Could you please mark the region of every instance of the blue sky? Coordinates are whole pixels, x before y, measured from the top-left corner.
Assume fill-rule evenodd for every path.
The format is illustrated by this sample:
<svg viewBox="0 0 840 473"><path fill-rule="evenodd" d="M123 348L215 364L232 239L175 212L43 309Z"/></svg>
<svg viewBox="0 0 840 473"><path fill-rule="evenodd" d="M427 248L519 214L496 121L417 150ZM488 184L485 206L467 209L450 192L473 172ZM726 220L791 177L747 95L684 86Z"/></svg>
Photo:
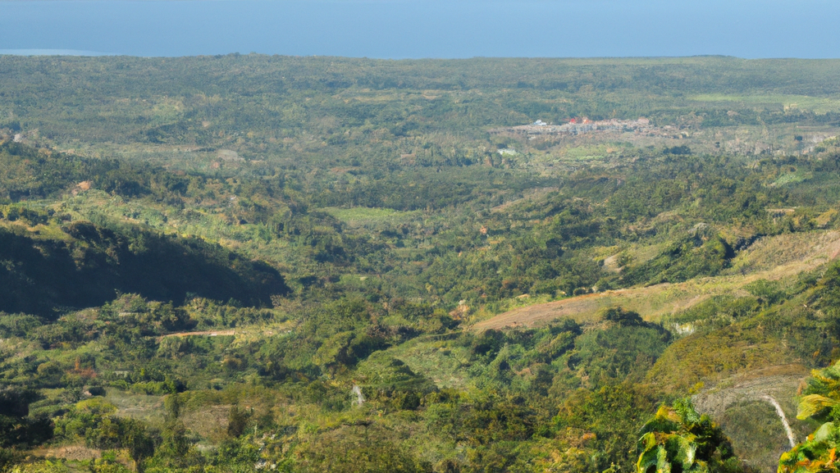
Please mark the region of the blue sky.
<svg viewBox="0 0 840 473"><path fill-rule="evenodd" d="M0 0L0 50L69 50L145 56L173 56L238 52L291 55L329 55L384 58L545 57L594 57L728 55L750 58L783 57L817 58L840 57L840 0L518 0L183 0L179 1L67 0Z"/></svg>

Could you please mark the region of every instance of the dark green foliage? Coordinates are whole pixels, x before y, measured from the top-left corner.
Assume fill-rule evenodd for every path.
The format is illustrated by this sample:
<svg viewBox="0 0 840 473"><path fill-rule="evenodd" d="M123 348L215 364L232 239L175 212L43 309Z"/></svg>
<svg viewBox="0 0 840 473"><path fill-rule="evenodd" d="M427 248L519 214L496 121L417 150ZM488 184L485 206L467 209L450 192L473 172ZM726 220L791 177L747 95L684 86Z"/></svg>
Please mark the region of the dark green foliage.
<svg viewBox="0 0 840 473"><path fill-rule="evenodd" d="M594 434L595 465L592 466L599 471L605 470L614 464L623 471L630 471L636 462L635 447L638 440L638 431L644 422L648 412L654 408L658 396L643 386L629 383L606 385L594 391L577 391L568 399L563 402L555 419L553 428L557 431L570 428L583 432Z"/></svg>
<svg viewBox="0 0 840 473"><path fill-rule="evenodd" d="M744 320L759 313L761 309L785 300L777 297L773 285L761 279L746 288L755 295L761 294L765 297L745 297L719 296L710 298L685 311L665 317L661 320L662 326L673 329L675 325L689 324L691 333L703 333L730 325L735 321Z"/></svg>
<svg viewBox="0 0 840 473"><path fill-rule="evenodd" d="M490 358L494 358L505 342L505 335L499 331L493 330L487 330L480 335L472 344L471 351L474 356L478 356Z"/></svg>
<svg viewBox="0 0 840 473"><path fill-rule="evenodd" d="M728 243L719 236L703 237L699 235L694 236L674 243L659 256L627 272L623 279L628 283L658 284L664 282L681 282L699 276L712 276L717 274L728 266L729 260L736 254Z"/></svg>
<svg viewBox="0 0 840 473"><path fill-rule="evenodd" d="M822 309L834 316L840 316L840 288L840 262L833 262L828 268L818 283L818 287L817 291L812 298L812 300L818 300Z"/></svg>
<svg viewBox="0 0 840 473"><path fill-rule="evenodd" d="M585 372L595 385L623 380L640 380L669 344L671 337L670 333L658 325L645 323L638 314L617 308L605 311L602 318L610 324L605 330L587 332L575 340L575 349L570 355L567 362L570 369Z"/></svg>
<svg viewBox="0 0 840 473"><path fill-rule="evenodd" d="M43 152L19 143L0 143L0 166L3 170L0 174L0 196L12 200L44 198L65 190L84 180L89 176L98 174L109 168L119 166L117 162L108 163L97 160L71 157L48 151Z"/></svg>
<svg viewBox="0 0 840 473"><path fill-rule="evenodd" d="M789 295L789 291L784 290L779 282L775 281L760 280L746 286L746 289L754 296L758 298L758 302L765 305L774 305L786 299Z"/></svg>
<svg viewBox="0 0 840 473"><path fill-rule="evenodd" d="M235 405L231 407L228 417L227 435L231 437L238 437L242 435L247 427L250 416L248 412Z"/></svg>
<svg viewBox="0 0 840 473"><path fill-rule="evenodd" d="M14 467L22 462L25 458L24 454L16 449L5 449L0 450L0 472L4 472L3 473L11 471Z"/></svg>
<svg viewBox="0 0 840 473"><path fill-rule="evenodd" d="M55 307L72 307L79 308L101 305L120 292L140 294L151 299L183 302L189 293L220 300L235 299L258 305L270 303L270 296L289 292L282 276L273 268L263 263L249 261L234 253L196 239L186 240L132 229L125 233L104 228L85 222L73 222L62 229L73 241L35 239L0 228L0 259L8 262L0 271L0 309L10 312L24 312L51 317Z"/></svg>
<svg viewBox="0 0 840 473"><path fill-rule="evenodd" d="M259 461L259 448L244 439L229 438L223 441L218 450L215 457L211 459L211 463L230 470L239 469L245 470L253 468Z"/></svg>
<svg viewBox="0 0 840 473"><path fill-rule="evenodd" d="M12 388L7 388L0 391L0 415L8 417L26 417L29 413L29 404L37 399L38 395L35 391L29 390L24 390Z"/></svg>
<svg viewBox="0 0 840 473"><path fill-rule="evenodd" d="M56 419L56 435L67 440L84 439L88 446L96 448L109 449L126 448L140 471L142 470L144 460L153 456L158 440L153 432L149 432L145 424L137 420L120 418L112 415L116 410L114 406L98 398L94 398L87 401L83 401L71 408L69 412Z"/></svg>
<svg viewBox="0 0 840 473"><path fill-rule="evenodd" d="M673 146L675 147L666 148L664 151L666 154L679 155L688 155L692 154L691 149L687 146Z"/></svg>
<svg viewBox="0 0 840 473"><path fill-rule="evenodd" d="M29 416L29 405L39 398L39 394L33 390L7 387L0 392L0 447L4 448L15 447L22 447L38 445L48 441L53 438L53 426L51 420L43 416Z"/></svg>
<svg viewBox="0 0 840 473"><path fill-rule="evenodd" d="M607 322L613 325L617 325L621 327L638 326L645 326L645 323L639 314L631 311L626 311L620 307L606 309L602 314L602 319Z"/></svg>
<svg viewBox="0 0 840 473"><path fill-rule="evenodd" d="M658 471L691 472L730 472L741 471L741 467L735 457L730 442L719 428L705 415L698 414L690 400L675 400L673 407L661 406L653 419L649 420L642 428L638 448L640 454L636 468L637 473L653 473Z"/></svg>

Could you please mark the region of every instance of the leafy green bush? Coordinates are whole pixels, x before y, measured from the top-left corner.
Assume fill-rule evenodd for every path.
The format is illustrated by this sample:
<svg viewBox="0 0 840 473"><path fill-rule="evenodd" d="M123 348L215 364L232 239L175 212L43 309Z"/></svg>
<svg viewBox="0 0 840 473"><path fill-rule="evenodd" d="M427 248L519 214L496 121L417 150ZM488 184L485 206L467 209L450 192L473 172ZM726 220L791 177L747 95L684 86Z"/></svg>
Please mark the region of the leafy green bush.
<svg viewBox="0 0 840 473"><path fill-rule="evenodd" d="M676 400L672 407L661 406L654 417L642 427L639 442L639 457L636 468L637 473L651 473L659 471L703 472L734 472L741 471L741 466L734 454L730 443L720 429L705 415L698 414L689 400Z"/></svg>

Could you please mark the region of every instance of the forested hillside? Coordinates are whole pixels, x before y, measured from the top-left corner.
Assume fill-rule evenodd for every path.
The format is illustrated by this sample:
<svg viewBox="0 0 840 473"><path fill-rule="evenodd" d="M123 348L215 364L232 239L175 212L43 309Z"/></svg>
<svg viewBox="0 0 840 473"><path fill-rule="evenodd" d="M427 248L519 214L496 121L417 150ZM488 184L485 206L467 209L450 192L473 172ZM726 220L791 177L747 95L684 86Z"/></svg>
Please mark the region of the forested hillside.
<svg viewBox="0 0 840 473"><path fill-rule="evenodd" d="M681 59L394 61L229 55L216 57L152 59L140 58L0 57L0 471L54 471L521 472L834 471L838 362L840 358L840 140L840 89L834 84L839 61L752 61L719 57Z"/></svg>

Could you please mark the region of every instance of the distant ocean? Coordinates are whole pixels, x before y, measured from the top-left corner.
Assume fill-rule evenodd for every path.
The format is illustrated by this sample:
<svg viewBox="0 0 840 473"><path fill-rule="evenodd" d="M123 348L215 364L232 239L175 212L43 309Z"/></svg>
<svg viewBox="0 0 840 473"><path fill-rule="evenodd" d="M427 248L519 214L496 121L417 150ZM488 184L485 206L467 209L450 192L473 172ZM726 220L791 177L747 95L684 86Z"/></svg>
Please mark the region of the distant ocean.
<svg viewBox="0 0 840 473"><path fill-rule="evenodd" d="M99 56L112 55L112 53L104 53L92 51L55 49L0 49L0 55L38 56Z"/></svg>
<svg viewBox="0 0 840 473"><path fill-rule="evenodd" d="M833 0L387 0L193 0L189 1L135 0L0 0L0 54L66 54L85 55L116 54L149 56L211 55L235 52L292 55L328 55L386 58L462 58L479 56L558 57L594 57L728 55L750 58L785 57L819 58L840 57L840 2Z"/></svg>

